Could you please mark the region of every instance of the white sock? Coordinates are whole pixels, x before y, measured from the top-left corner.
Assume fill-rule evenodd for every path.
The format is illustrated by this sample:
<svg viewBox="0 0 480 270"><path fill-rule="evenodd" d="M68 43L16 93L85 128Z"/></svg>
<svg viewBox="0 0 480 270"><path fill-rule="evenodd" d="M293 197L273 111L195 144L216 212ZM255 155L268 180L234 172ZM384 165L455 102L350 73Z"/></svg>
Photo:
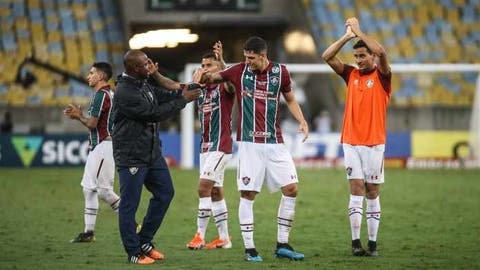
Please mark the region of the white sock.
<svg viewBox="0 0 480 270"><path fill-rule="evenodd" d="M99 188L98 191L98 197L102 200L109 204L113 211L118 214L118 210L120 202L120 197L111 189Z"/></svg>
<svg viewBox="0 0 480 270"><path fill-rule="evenodd" d="M379 196L377 196L377 198L370 200L371 199L366 199L366 206L367 204L366 212L366 216L368 232L369 240L372 241L376 241L380 221L381 213L381 209L379 200Z"/></svg>
<svg viewBox="0 0 480 270"><path fill-rule="evenodd" d="M254 222L253 207L254 201L248 200L240 197L239 210L239 218L241 233L244 243L245 249L255 248L253 236L254 228Z"/></svg>
<svg viewBox="0 0 480 270"><path fill-rule="evenodd" d="M281 200L279 206L277 218L278 223L277 236L277 243L288 243L289 239L289 235L294 217L295 213L295 205L296 197L291 197L285 196L282 194Z"/></svg>
<svg viewBox="0 0 480 270"><path fill-rule="evenodd" d="M220 200L222 201L216 201L212 202L212 214L217 227L220 239L225 240L229 240L228 225L228 212L226 203L224 199Z"/></svg>
<svg viewBox="0 0 480 270"><path fill-rule="evenodd" d="M351 228L352 240L360 239L360 232L363 213L363 196L350 195L349 207L348 211L350 222Z"/></svg>
<svg viewBox="0 0 480 270"><path fill-rule="evenodd" d="M202 198L199 198L198 214L197 219L197 232L200 232L201 239L205 239L205 235L211 213L212 202L211 201L211 197L206 197Z"/></svg>
<svg viewBox="0 0 480 270"><path fill-rule="evenodd" d="M85 204L84 219L85 225L84 232L90 231L94 231L95 230L96 218L98 210L99 202L98 204L98 199L96 191L89 189L84 188L83 191L85 200Z"/></svg>

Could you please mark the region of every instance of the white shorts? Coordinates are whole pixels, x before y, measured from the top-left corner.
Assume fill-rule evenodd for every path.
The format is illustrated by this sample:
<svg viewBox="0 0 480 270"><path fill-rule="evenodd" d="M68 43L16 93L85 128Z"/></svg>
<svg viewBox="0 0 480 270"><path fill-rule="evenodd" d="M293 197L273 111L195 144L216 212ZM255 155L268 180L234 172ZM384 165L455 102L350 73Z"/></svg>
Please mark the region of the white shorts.
<svg viewBox="0 0 480 270"><path fill-rule="evenodd" d="M352 145L343 143L343 146L345 165L347 175L347 179L363 179L367 183L380 184L384 182L384 154L385 146L384 144L372 146Z"/></svg>
<svg viewBox="0 0 480 270"><path fill-rule="evenodd" d="M113 157L112 141L103 141L95 147L88 155L85 167L83 178L81 184L85 188L95 190L98 188L113 189L114 181L115 169L115 165Z"/></svg>
<svg viewBox="0 0 480 270"><path fill-rule="evenodd" d="M298 182L297 172L292 158L284 144L266 144L246 142L238 142L238 156L237 185L239 191L255 191L260 192L265 179L268 189L272 193L287 185Z"/></svg>
<svg viewBox="0 0 480 270"><path fill-rule="evenodd" d="M225 166L231 158L232 154L227 154L223 152L217 151L210 152L200 153L200 179L205 179L210 180L215 182L214 187L223 187Z"/></svg>

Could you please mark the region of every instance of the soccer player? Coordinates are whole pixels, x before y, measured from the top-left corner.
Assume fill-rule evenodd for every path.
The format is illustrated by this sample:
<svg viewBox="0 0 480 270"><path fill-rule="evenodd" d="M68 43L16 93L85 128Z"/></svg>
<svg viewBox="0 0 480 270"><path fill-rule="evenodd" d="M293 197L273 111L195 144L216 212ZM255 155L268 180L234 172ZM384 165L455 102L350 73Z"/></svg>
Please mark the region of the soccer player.
<svg viewBox="0 0 480 270"><path fill-rule="evenodd" d="M347 85L347 91L341 140L344 152L346 173L350 186L350 197L348 211L350 221L352 238L352 255L357 256L378 256L377 247L377 235L380 219L381 211L379 199L379 185L384 182L383 158L386 140L386 110L391 92L391 79L392 75L385 50L377 41L363 33L356 18L349 18L346 22L346 32L342 37L327 48L321 57L332 67L334 71L344 79ZM336 55L345 44L356 36L360 39L353 45L353 54L358 68L343 63ZM363 213L363 199L366 194L366 216L368 231L368 248L365 252L360 241L360 231Z"/></svg>
<svg viewBox="0 0 480 270"><path fill-rule="evenodd" d="M254 229L254 223L253 206L255 197L261 190L264 180L270 192L281 190L282 194L277 217L278 227L275 253L277 257L284 257L294 260L300 260L304 259L304 254L295 252L289 244L289 235L294 217L298 178L293 159L283 143L283 139L279 124L279 110L280 94L284 97L291 113L300 124L299 131L304 133L304 141L308 138L309 129L300 108L294 97L289 73L285 66L271 61L267 57L267 43L262 38L254 36L249 38L244 45L245 62L237 64L223 71L205 76L206 82L222 82L229 81L234 85L239 110L237 128L238 153L239 157L237 177L237 185L241 195L239 207L239 218L242 236L245 248L245 261L258 262L264 261L256 250L253 237Z"/></svg>
<svg viewBox="0 0 480 270"><path fill-rule="evenodd" d="M113 191L115 166L113 158L111 132L112 125L111 116L112 93L108 81L112 75L112 68L110 64L105 62L96 62L92 66L87 77L89 86L93 88L94 94L87 117L84 116L81 107L71 104L63 110L65 115L82 123L89 131L89 152L85 166L84 173L81 183L83 190L85 201L85 206L84 219L85 225L84 232L80 233L77 237L70 241L74 243L83 242L94 242L96 237L94 233L99 202L98 197L110 205L113 211L117 213L120 201L119 196Z"/></svg>
<svg viewBox="0 0 480 270"><path fill-rule="evenodd" d="M231 248L232 246L228 230L228 212L226 203L224 199L223 186L225 165L231 157L232 150L231 127L231 116L234 100L234 91L233 86L225 83L205 85L202 89L202 95L198 100L198 113L201 126L200 169L200 178L198 188L199 203L198 207L197 224L197 231L194 237L186 246L191 249L197 249L204 248L208 249L221 248ZM222 43L219 41L214 44L214 52L207 53L202 56L201 67L209 74L220 71L226 67L222 56L223 52ZM208 223L212 214L219 233L218 238L211 242L205 245L205 235ZM202 70L198 70L195 75L194 81L199 80Z"/></svg>

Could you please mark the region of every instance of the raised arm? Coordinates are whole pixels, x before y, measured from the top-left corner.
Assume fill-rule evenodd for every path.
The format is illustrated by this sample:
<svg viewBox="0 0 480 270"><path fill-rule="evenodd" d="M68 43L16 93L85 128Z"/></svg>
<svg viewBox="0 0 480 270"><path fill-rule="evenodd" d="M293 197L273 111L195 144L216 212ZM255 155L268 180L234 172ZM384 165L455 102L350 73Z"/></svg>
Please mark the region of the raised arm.
<svg viewBox="0 0 480 270"><path fill-rule="evenodd" d="M300 123L298 131L304 134L304 137L303 142L305 142L309 135L309 128L307 123L304 117L300 107L295 98L293 91L290 91L283 94L286 101L287 106L289 110L296 120Z"/></svg>
<svg viewBox="0 0 480 270"><path fill-rule="evenodd" d="M179 82L176 82L162 75L158 72L158 63L153 63L152 59L148 59L148 63L149 75L153 77L156 80L160 87L164 88L168 90L177 90L181 89L181 86Z"/></svg>
<svg viewBox="0 0 480 270"><path fill-rule="evenodd" d="M336 56L340 50L347 42L355 37L355 33L353 32L352 31L351 27L347 27L346 32L343 36L332 44L326 49L322 55L322 57L327 63L337 74L341 74L343 73L344 65L342 61Z"/></svg>
<svg viewBox="0 0 480 270"><path fill-rule="evenodd" d="M363 40L372 53L379 57L379 64L377 67L380 73L385 75L391 72L390 66L388 62L387 54L385 50L376 40L369 36L364 33L360 28L359 23L357 18L349 18L346 22L346 26L351 28L352 32L362 40Z"/></svg>
<svg viewBox="0 0 480 270"><path fill-rule="evenodd" d="M215 54L217 58L221 65L221 68L222 70L226 68L226 64L223 57L223 44L220 42L222 41L217 41L214 45L213 47L213 51Z"/></svg>
<svg viewBox="0 0 480 270"><path fill-rule="evenodd" d="M207 73L205 70L204 72L201 81L201 83L209 84L216 83L224 82L228 81L227 79L223 78L220 74L220 72L212 73Z"/></svg>
<svg viewBox="0 0 480 270"><path fill-rule="evenodd" d="M216 55L219 62L220 62L221 68L222 70L226 68L226 64L223 57L223 43L222 45L221 41L218 41L214 44L213 48L215 48L213 50ZM232 83L228 82L225 82L224 88L226 92L231 93L231 94L235 92L235 89Z"/></svg>

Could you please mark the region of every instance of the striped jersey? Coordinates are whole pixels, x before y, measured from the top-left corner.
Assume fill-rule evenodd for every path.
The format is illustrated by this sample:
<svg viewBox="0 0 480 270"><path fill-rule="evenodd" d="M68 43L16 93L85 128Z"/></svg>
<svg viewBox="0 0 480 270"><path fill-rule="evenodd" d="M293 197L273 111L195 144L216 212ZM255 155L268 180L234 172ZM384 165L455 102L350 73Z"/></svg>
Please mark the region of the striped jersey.
<svg viewBox="0 0 480 270"><path fill-rule="evenodd" d="M202 93L197 102L198 104L198 110L199 120L201 124L201 144L200 152L221 151L225 153L232 153L231 122L231 115L235 95L227 92L224 88L225 84L221 83L219 84L212 84L202 88Z"/></svg>
<svg viewBox="0 0 480 270"><path fill-rule="evenodd" d="M101 142L108 136L110 136L111 130L112 132L113 120L111 114L113 93L108 85L95 92L91 102L90 107L88 111L88 116L98 118L98 120L96 128L91 129L89 133L90 150L92 150Z"/></svg>
<svg viewBox="0 0 480 270"><path fill-rule="evenodd" d="M279 118L279 110L280 96L281 92L285 93L291 91L291 82L289 73L285 66L277 63L270 62L267 68L263 71L252 71L247 63L241 63L234 65L220 73L221 77L234 84L237 98L238 108L237 135L237 141L260 143L283 143L283 139L280 127Z"/></svg>

